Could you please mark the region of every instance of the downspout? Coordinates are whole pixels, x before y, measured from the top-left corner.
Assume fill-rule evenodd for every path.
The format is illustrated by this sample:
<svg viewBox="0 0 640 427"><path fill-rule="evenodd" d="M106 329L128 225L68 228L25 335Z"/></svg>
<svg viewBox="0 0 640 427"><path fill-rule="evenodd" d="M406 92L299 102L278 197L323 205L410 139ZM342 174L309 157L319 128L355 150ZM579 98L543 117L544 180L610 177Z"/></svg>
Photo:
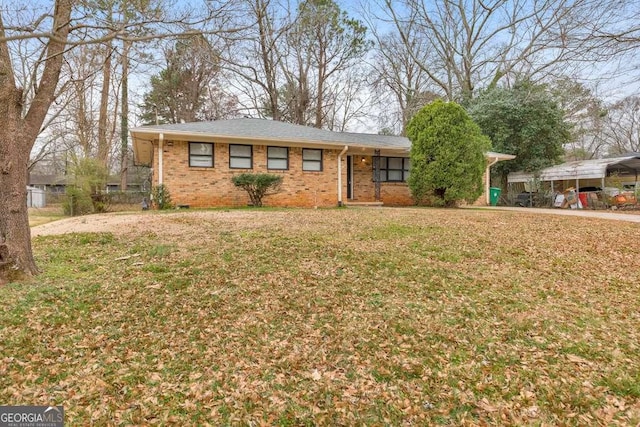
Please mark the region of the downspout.
<svg viewBox="0 0 640 427"><path fill-rule="evenodd" d="M160 132L159 136L159 140L158 163L158 185L162 185L163 183L163 150L164 134Z"/></svg>
<svg viewBox="0 0 640 427"><path fill-rule="evenodd" d="M343 206L342 195L342 157L347 151L349 147L346 144L345 146L338 156L338 206L341 207Z"/></svg>
<svg viewBox="0 0 640 427"><path fill-rule="evenodd" d="M498 158L494 158L492 162L491 163L487 165L485 173L486 178L485 181L485 192L486 204L490 206L490 167L496 164L499 160Z"/></svg>

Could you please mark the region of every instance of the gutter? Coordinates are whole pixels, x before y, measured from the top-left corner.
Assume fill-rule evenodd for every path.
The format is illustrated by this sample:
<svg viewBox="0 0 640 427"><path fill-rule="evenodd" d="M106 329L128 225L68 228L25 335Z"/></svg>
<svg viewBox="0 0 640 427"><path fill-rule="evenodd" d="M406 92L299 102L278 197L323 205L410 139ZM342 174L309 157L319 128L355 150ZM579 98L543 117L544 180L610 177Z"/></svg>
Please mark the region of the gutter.
<svg viewBox="0 0 640 427"><path fill-rule="evenodd" d="M338 158L338 206L341 207L343 206L342 195L342 157L347 151L349 147L348 145L345 145L342 151L339 153Z"/></svg>

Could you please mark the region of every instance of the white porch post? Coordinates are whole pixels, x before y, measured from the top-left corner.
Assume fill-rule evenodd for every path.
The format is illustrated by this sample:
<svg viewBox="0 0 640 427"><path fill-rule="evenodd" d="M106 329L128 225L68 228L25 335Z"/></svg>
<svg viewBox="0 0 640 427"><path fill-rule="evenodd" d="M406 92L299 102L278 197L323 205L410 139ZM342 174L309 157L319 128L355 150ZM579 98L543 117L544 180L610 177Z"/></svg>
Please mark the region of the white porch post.
<svg viewBox="0 0 640 427"><path fill-rule="evenodd" d="M337 167L338 178L337 183L338 181L338 186L337 190L338 194L338 206L342 206L343 205L342 194L342 156L347 152L348 148L349 147L345 145L345 146L338 156L338 169Z"/></svg>
<svg viewBox="0 0 640 427"><path fill-rule="evenodd" d="M158 185L164 184L163 183L163 150L164 134L160 132L159 136L159 140L158 159Z"/></svg>
<svg viewBox="0 0 640 427"><path fill-rule="evenodd" d="M486 205L490 205L490 167L498 162L499 160L498 158L494 158L487 166L486 168L485 175L485 193Z"/></svg>

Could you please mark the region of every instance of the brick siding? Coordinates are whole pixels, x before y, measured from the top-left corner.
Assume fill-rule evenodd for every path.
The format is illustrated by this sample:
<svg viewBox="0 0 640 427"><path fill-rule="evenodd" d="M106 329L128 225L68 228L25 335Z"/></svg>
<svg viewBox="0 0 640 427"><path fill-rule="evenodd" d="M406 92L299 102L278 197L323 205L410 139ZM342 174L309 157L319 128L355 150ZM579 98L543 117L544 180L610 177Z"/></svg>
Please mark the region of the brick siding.
<svg viewBox="0 0 640 427"><path fill-rule="evenodd" d="M354 164L353 177L354 183L353 202L375 202L375 184L373 180L373 161L372 157L355 155L353 164ZM405 182L382 182L381 187L380 198L385 206L410 206L414 204L408 186Z"/></svg>
<svg viewBox="0 0 640 427"><path fill-rule="evenodd" d="M163 182L170 192L172 200L176 205L188 205L192 207L236 207L245 206L250 202L247 193L243 190L235 187L231 181L232 176L242 173L269 173L284 176L280 193L265 197L263 201L265 206L291 207L332 207L338 204L337 179L337 159L341 149L323 149L322 164L323 168L321 172L302 171L302 147L289 147L289 170L267 170L267 145L253 145L252 169L230 169L229 164L229 143L214 143L214 168L190 167L188 141L164 141L163 158ZM343 155L342 164L343 202L375 202L375 186L373 181L372 156L353 155L353 199L347 199L347 155ZM382 182L381 187L381 200L385 206L410 206L414 204L407 184L403 182ZM153 171L153 184L158 185L158 152L156 144Z"/></svg>
<svg viewBox="0 0 640 427"><path fill-rule="evenodd" d="M263 201L265 206L327 207L336 206L338 201L337 188L337 160L340 150L324 149L322 154L323 168L321 172L302 171L302 148L289 147L289 170L267 170L267 145L253 145L253 169L230 169L229 164L229 143L214 143L214 168L189 167L188 141L165 141L163 153L163 182L170 192L173 202L177 205L188 205L192 207L245 206L250 202L245 191L234 186L231 180L232 176L243 173L269 173L284 176L280 193L265 197ZM343 156L342 174L343 178L343 197L346 201L346 156ZM153 184L158 185L158 154L156 149L153 171Z"/></svg>

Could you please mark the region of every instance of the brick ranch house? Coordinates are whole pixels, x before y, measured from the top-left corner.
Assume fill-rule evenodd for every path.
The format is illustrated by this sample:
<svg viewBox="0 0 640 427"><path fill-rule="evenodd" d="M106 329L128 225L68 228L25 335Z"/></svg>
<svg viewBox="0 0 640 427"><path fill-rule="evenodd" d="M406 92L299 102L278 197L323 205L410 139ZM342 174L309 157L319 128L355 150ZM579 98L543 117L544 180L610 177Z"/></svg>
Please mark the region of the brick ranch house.
<svg viewBox="0 0 640 427"><path fill-rule="evenodd" d="M242 173L268 173L282 175L284 179L280 193L265 198L265 204L271 206L326 207L347 204L376 204L390 206L408 206L414 204L406 182L410 167L410 142L406 137L371 134L337 132L263 119L242 118L221 121L142 126L131 129L136 164L150 166L153 171L153 185L165 184L175 204L194 207L247 206L248 197L245 191L234 186L230 177ZM511 159L515 156L490 152L486 154L487 168L498 161ZM486 193L479 203L488 204L488 183L485 177Z"/></svg>

